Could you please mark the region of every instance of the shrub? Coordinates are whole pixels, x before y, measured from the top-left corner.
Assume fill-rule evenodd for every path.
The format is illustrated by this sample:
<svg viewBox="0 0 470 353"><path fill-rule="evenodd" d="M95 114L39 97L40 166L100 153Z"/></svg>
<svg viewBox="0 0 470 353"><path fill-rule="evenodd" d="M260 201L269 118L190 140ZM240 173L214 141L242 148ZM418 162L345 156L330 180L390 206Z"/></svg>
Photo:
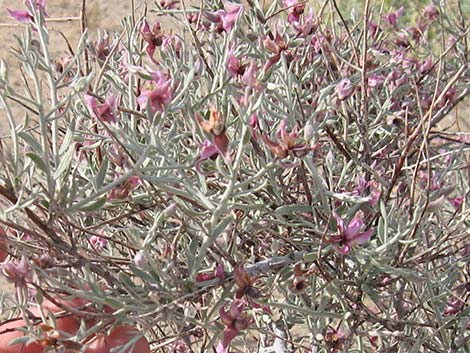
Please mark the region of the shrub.
<svg viewBox="0 0 470 353"><path fill-rule="evenodd" d="M10 124L10 140L3 144L0 193L4 206L1 214L8 254L2 273L16 285L16 304L10 308L10 318L22 314L30 330L15 342L41 342L46 349L86 349L98 331L107 332L114 326L136 325L140 331L131 344L145 334L155 352L211 351L308 352L362 351L367 352L454 352L469 350L468 312L470 245L468 241L468 136L439 131L435 125L469 93L468 32L463 15L455 8L427 5L406 29L400 19L407 8L381 12L366 0L361 18L346 19L333 0L317 8L306 2L287 0L262 6L255 0L241 6L232 2L204 1L200 8L161 0L147 17L138 18L137 11L122 21L122 33L103 35L93 42L85 31L77 48L62 58L51 57L44 1L27 1L28 10L10 14L29 24L13 52L22 68L24 88L12 87L4 63L0 74L1 104ZM52 331L57 313L35 315L29 308L39 308L46 299L83 322L77 332ZM164 17L174 17L181 25L179 29L160 21ZM21 105L23 122L13 116L13 103Z"/></svg>

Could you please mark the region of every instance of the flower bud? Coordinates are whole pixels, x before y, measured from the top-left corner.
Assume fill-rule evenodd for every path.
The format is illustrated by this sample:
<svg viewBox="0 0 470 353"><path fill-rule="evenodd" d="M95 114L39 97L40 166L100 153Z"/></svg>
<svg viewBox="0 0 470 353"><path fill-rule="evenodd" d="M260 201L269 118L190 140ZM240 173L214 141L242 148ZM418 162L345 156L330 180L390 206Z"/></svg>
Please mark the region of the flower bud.
<svg viewBox="0 0 470 353"><path fill-rule="evenodd" d="M27 282L31 282L33 278L33 273L31 268L27 261L24 255L19 262L20 263L16 263L12 261L6 262L2 267L2 273L6 278L10 282L14 283L16 288L20 288L25 287Z"/></svg>
<svg viewBox="0 0 470 353"><path fill-rule="evenodd" d="M314 134L314 130L313 126L309 123L307 123L304 128L304 135L303 137L306 142L310 142L312 139Z"/></svg>
<svg viewBox="0 0 470 353"><path fill-rule="evenodd" d="M134 264L139 267L143 267L147 264L147 260L145 255L145 251L143 250L139 250L135 256L134 259Z"/></svg>
<svg viewBox="0 0 470 353"><path fill-rule="evenodd" d="M171 217L175 215L177 208L177 204L175 203L171 203L170 205L163 210L163 214L167 217Z"/></svg>

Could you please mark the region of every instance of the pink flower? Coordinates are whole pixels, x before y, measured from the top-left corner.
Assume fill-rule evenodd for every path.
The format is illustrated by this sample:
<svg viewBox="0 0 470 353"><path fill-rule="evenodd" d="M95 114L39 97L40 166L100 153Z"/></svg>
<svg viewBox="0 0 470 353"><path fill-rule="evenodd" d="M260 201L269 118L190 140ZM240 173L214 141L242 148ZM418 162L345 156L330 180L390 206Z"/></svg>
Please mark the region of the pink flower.
<svg viewBox="0 0 470 353"><path fill-rule="evenodd" d="M201 152L195 164L195 168L200 174L204 174L201 167L203 161L207 160L207 159L211 158L215 159L215 158L220 152L216 145L215 145L208 140L205 140L201 147Z"/></svg>
<svg viewBox="0 0 470 353"><path fill-rule="evenodd" d="M161 31L161 26L159 21L155 21L151 29L146 19L142 24L141 33L143 39L146 43L146 51L148 55L152 62L157 63L154 59L154 53L157 47L162 44L162 39L163 35Z"/></svg>
<svg viewBox="0 0 470 353"><path fill-rule="evenodd" d="M230 159L229 144L229 140L225 131L226 130L224 120L222 116L212 104L210 106L210 111L209 120L204 119L197 111L195 115L196 119L203 130L212 136L212 141L208 140L201 144L197 139L195 135L195 131L193 131L193 137L199 147L203 149L195 165L196 169L199 173L204 174L201 168L201 165L203 161L210 158L215 159L219 154L226 160Z"/></svg>
<svg viewBox="0 0 470 353"><path fill-rule="evenodd" d="M393 12L391 12L383 17L384 20L386 21L392 26L396 28L397 26L397 21L399 17L401 17L404 12L404 8L402 5L397 11Z"/></svg>
<svg viewBox="0 0 470 353"><path fill-rule="evenodd" d="M282 51L286 53L286 59L288 59L291 54L288 50L288 47L282 36L280 34L276 27L276 32L274 38L274 40L267 36L262 37L262 44L264 48L269 52L276 54L268 60L265 64L263 70L265 73L274 65L280 60Z"/></svg>
<svg viewBox="0 0 470 353"><path fill-rule="evenodd" d="M197 26L196 30L209 30L210 28L210 23L202 20L199 12L197 13L189 13L185 16L189 24L193 26ZM204 16L213 20L217 23L218 19L216 19L215 15L207 12L203 12Z"/></svg>
<svg viewBox="0 0 470 353"><path fill-rule="evenodd" d="M456 210L460 209L463 203L464 198L462 196L458 196L453 198L448 198L449 201Z"/></svg>
<svg viewBox="0 0 470 353"><path fill-rule="evenodd" d="M102 237L95 235L94 235L90 237L90 244L93 246L96 251L101 252L106 246L108 242L108 240Z"/></svg>
<svg viewBox="0 0 470 353"><path fill-rule="evenodd" d="M203 130L208 133L212 136L212 141L213 145L217 148L218 153L222 155L224 158L229 159L230 157L228 149L229 145L229 140L226 134L226 129L224 119L218 111L215 106L211 104L210 107L210 111L209 120L203 119L199 113L195 114L197 120Z"/></svg>
<svg viewBox="0 0 470 353"><path fill-rule="evenodd" d="M357 188L353 191L353 194L360 196L366 196L365 194L367 190L368 190L370 194L369 195L370 199L368 203L372 206L375 206L379 200L381 195L381 192L379 186L377 182L372 180L366 181L362 176L358 176L358 184Z"/></svg>
<svg viewBox="0 0 470 353"><path fill-rule="evenodd" d="M371 238L373 230L371 228L365 232L360 232L360 229L364 226L362 218L358 212L347 226L345 226L343 219L336 214L336 212L333 212L333 216L336 221L338 234L331 237L331 241L335 249L338 253L343 255L347 254L351 251L352 247L357 245L361 245L367 242Z"/></svg>
<svg viewBox="0 0 470 353"><path fill-rule="evenodd" d="M274 40L272 39L268 36L264 36L262 39L262 44L266 50L272 53L277 55L281 53L281 51L285 49L286 45L283 39L277 30L276 29L276 34Z"/></svg>
<svg viewBox="0 0 470 353"><path fill-rule="evenodd" d="M256 112L254 112L251 116L249 121L249 125L252 136L256 141L258 137L257 135L257 131L259 128L259 121L258 116Z"/></svg>
<svg viewBox="0 0 470 353"><path fill-rule="evenodd" d="M141 95L137 99L141 109L145 109L149 104L152 114L154 114L157 112L163 112L166 105L171 102L172 97L171 86L171 80L166 78L164 74L160 71L156 71L151 74L153 81L148 85L148 89L143 89Z"/></svg>
<svg viewBox="0 0 470 353"><path fill-rule="evenodd" d="M433 58L427 58L419 67L419 72L421 73L425 73L432 69L434 63L432 59Z"/></svg>
<svg viewBox="0 0 470 353"><path fill-rule="evenodd" d="M342 101L346 99L353 93L354 89L354 87L349 79L345 78L340 81L336 87L335 91L337 96L340 101Z"/></svg>
<svg viewBox="0 0 470 353"><path fill-rule="evenodd" d="M394 42L397 46L402 48L405 50L409 48L410 48L411 44L408 39L408 36L404 33L399 33L394 41Z"/></svg>
<svg viewBox="0 0 470 353"><path fill-rule="evenodd" d="M135 189L139 186L141 182L141 178L137 176L132 176L118 186L112 189L109 194L108 197L109 200L119 199L123 199L127 198L130 192ZM122 176L118 175L117 173L116 178L117 179Z"/></svg>
<svg viewBox="0 0 470 353"><path fill-rule="evenodd" d="M215 12L204 12L205 17L211 22L216 24L216 32L219 33L225 32L228 33L232 30L234 25L242 11L242 6L233 3L228 1L224 1L224 10L219 10Z"/></svg>
<svg viewBox="0 0 470 353"><path fill-rule="evenodd" d="M382 75L376 75L374 74L368 77L368 86L372 88L374 88L380 86L384 83L385 79Z"/></svg>
<svg viewBox="0 0 470 353"><path fill-rule="evenodd" d="M301 37L305 37L313 32L314 28L315 28L319 25L318 24L316 20L314 10L311 8L306 16L303 17L303 21L296 21L292 22L292 25L295 32Z"/></svg>
<svg viewBox="0 0 470 353"><path fill-rule="evenodd" d="M96 98L93 96L86 94L85 97L85 101L88 109L91 115L101 121L111 123L116 123L117 119L114 113L117 107L116 99L114 95L110 95L103 104L98 104Z"/></svg>
<svg viewBox="0 0 470 353"><path fill-rule="evenodd" d="M245 66L240 64L240 63L239 59L235 56L232 48L230 48L228 52L226 63L226 67L231 77L235 78L236 77L242 74L245 70Z"/></svg>
<svg viewBox="0 0 470 353"><path fill-rule="evenodd" d="M225 0L224 5L225 10L224 11L220 13L220 15L222 26L225 32L229 33L232 29L242 10L242 6L238 5L235 4L231 2L226 1Z"/></svg>
<svg viewBox="0 0 470 353"><path fill-rule="evenodd" d="M204 273L198 273L196 276L195 280L198 282L202 282L212 280L216 278L218 278L220 282L224 281L225 277L225 273L224 268L222 264L217 264L215 269L212 273L208 272Z"/></svg>
<svg viewBox="0 0 470 353"><path fill-rule="evenodd" d="M26 283L31 282L33 278L33 273L31 268L27 261L25 256L22 256L21 260L17 263L10 261L7 262L2 265L2 270L1 272L6 279L10 282L14 283L16 288L22 288L26 287Z"/></svg>
<svg viewBox="0 0 470 353"><path fill-rule="evenodd" d="M220 318L225 327L223 334L223 339L218 345L216 349L216 353L228 353L228 348L231 342L236 336L239 332L247 328L251 324L252 320L248 318L247 314L243 311L246 306L246 301L239 299L235 299L232 303L229 310L226 310L225 305L219 310Z"/></svg>
<svg viewBox="0 0 470 353"><path fill-rule="evenodd" d="M13 10L7 9L9 15L19 22L22 23L28 23L33 20L33 16L28 12L30 11L22 10Z"/></svg>
<svg viewBox="0 0 470 353"><path fill-rule="evenodd" d="M180 340L173 342L170 344L169 345L170 352L175 353L183 353L190 352L190 350L186 343L184 341Z"/></svg>
<svg viewBox="0 0 470 353"><path fill-rule="evenodd" d="M337 352L342 350L345 342L347 339L346 335L341 328L336 329L330 326L328 326L323 332L323 337L324 337L323 341L326 346L328 347L328 351L333 352Z"/></svg>
<svg viewBox="0 0 470 353"><path fill-rule="evenodd" d="M450 87L445 93L443 98L446 105L447 104L453 104L457 97L457 91L455 87Z"/></svg>
<svg viewBox="0 0 470 353"><path fill-rule="evenodd" d="M455 296L453 296L448 300L446 308L444 309L443 316L447 317L448 316L456 315L457 314L463 309L465 304L463 300Z"/></svg>
<svg viewBox="0 0 470 353"><path fill-rule="evenodd" d="M258 69L255 58L253 59L248 66L244 72L244 73L241 78L242 82L249 87L258 91L262 90L262 84L258 81L257 77L257 73Z"/></svg>
<svg viewBox="0 0 470 353"><path fill-rule="evenodd" d="M393 69L387 76L386 80L388 87L391 91L399 87L406 82L407 79L405 73L404 75L403 71L397 69Z"/></svg>
<svg viewBox="0 0 470 353"><path fill-rule="evenodd" d="M283 4L287 9L288 7L288 15L287 19L289 23L294 24L292 23L297 23L300 21L300 17L303 13L305 9L305 4L304 2L299 4L299 0L283 0Z"/></svg>
<svg viewBox="0 0 470 353"><path fill-rule="evenodd" d="M163 38L161 47L162 51L166 52L167 51L173 46L175 52L179 57L182 48L182 44L181 40L178 36L172 35L164 35Z"/></svg>
<svg viewBox="0 0 470 353"><path fill-rule="evenodd" d="M244 297L249 300L250 300L250 304L253 304L250 299L257 299L261 296L261 292L255 287L255 280L257 279L250 275L245 269L243 263L238 263L235 267L233 273L233 277L238 288L235 294L236 299L241 299Z"/></svg>
<svg viewBox="0 0 470 353"><path fill-rule="evenodd" d="M9 15L21 23L29 23L33 21L34 19L32 15L29 11L25 10L13 10L7 9ZM45 0L37 0L33 2L33 0L27 0L27 5L30 7L34 7L39 10L42 10L44 13L44 15L48 15L45 12Z"/></svg>
<svg viewBox="0 0 470 353"><path fill-rule="evenodd" d="M419 44L421 40L422 36L422 30L414 26L411 26L407 28L407 31L412 38L415 42L417 44Z"/></svg>
<svg viewBox="0 0 470 353"><path fill-rule="evenodd" d="M422 14L424 18L431 22L435 21L438 17L439 15L439 11L434 4L428 4L425 8Z"/></svg>
<svg viewBox="0 0 470 353"><path fill-rule="evenodd" d="M99 32L98 35L98 39L94 44L94 48L95 54L97 58L103 61L106 59L110 52L110 37L108 33L107 32L101 33L103 32ZM65 65L62 66L65 67Z"/></svg>
<svg viewBox="0 0 470 353"><path fill-rule="evenodd" d="M202 163L203 162L207 159L215 157L219 154L219 150L217 148L213 143L208 140L205 140L203 144L201 146L201 153L198 158L196 162L195 167L198 172L202 174L204 174L201 167Z"/></svg>
<svg viewBox="0 0 470 353"><path fill-rule="evenodd" d="M298 142L298 132L296 127L289 134L287 131L287 121L283 120L280 124L277 133L277 135L279 142L275 142L272 140L265 134L262 135L262 139L263 141L271 151L273 154L282 159L286 158L290 154L296 157L302 157L306 155L310 150L308 146L304 143Z"/></svg>
<svg viewBox="0 0 470 353"><path fill-rule="evenodd" d="M161 43L160 36L161 38L161 25L159 21L155 21L151 28L146 19L142 24L141 33L143 40L147 43L156 46L160 45Z"/></svg>
<svg viewBox="0 0 470 353"><path fill-rule="evenodd" d="M313 47L315 53L319 54L326 51L327 52L329 52L329 48L323 43L327 42L327 41L326 37L321 34L316 34L312 35L311 41L310 41Z"/></svg>

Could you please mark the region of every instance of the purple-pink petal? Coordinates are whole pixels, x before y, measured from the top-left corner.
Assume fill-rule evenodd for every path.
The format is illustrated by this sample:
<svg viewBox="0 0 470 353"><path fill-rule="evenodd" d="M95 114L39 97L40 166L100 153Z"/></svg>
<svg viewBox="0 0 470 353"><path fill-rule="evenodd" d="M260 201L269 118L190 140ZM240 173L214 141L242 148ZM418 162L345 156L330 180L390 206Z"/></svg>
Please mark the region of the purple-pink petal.
<svg viewBox="0 0 470 353"><path fill-rule="evenodd" d="M277 137L283 140L284 140L287 135L287 119L286 121L285 119L281 121L278 127L276 135L277 135Z"/></svg>
<svg viewBox="0 0 470 353"><path fill-rule="evenodd" d="M235 4L225 1L227 2L224 2L225 11L221 12L220 19L222 23L222 27L227 33L231 31L237 19L241 12L242 8L242 6Z"/></svg>
<svg viewBox="0 0 470 353"><path fill-rule="evenodd" d="M246 305L246 302L242 300L238 299L235 299L232 304L230 308L230 316L234 318L238 318L240 316L244 309Z"/></svg>
<svg viewBox="0 0 470 353"><path fill-rule="evenodd" d="M333 246L336 252L341 255L346 255L350 252L351 248L350 246L346 244L338 245L333 245Z"/></svg>
<svg viewBox="0 0 470 353"><path fill-rule="evenodd" d="M428 4L425 8L423 12L423 16L430 21L434 21L438 18L439 14L439 11L434 4Z"/></svg>
<svg viewBox="0 0 470 353"><path fill-rule="evenodd" d="M230 49L228 54L226 63L226 67L231 76L234 77L238 76L240 67L240 64L238 59L234 54L232 49Z"/></svg>
<svg viewBox="0 0 470 353"><path fill-rule="evenodd" d="M245 71L241 79L243 83L247 85L249 87L257 90L260 88L260 84L257 79L257 73L256 75L257 68L256 61L253 59L250 63L248 67Z"/></svg>
<svg viewBox="0 0 470 353"><path fill-rule="evenodd" d="M136 188L141 182L141 178L138 176L131 176L128 180L129 187L132 189Z"/></svg>
<svg viewBox="0 0 470 353"><path fill-rule="evenodd" d="M224 325L229 326L233 323L233 318L225 308L225 305L219 309L219 315Z"/></svg>
<svg viewBox="0 0 470 353"><path fill-rule="evenodd" d="M345 229L344 224L344 222L342 218L335 212L332 213L333 217L336 221L338 232L341 234L343 234Z"/></svg>
<svg viewBox="0 0 470 353"><path fill-rule="evenodd" d="M42 8L45 9L46 1L47 0L36 0L37 7L38 6Z"/></svg>
<svg viewBox="0 0 470 353"><path fill-rule="evenodd" d="M389 22L390 25L395 27L397 24L397 22L398 18L402 16L404 12L404 8L402 5L397 11L393 12L391 12L387 15L386 15L384 19L388 22Z"/></svg>
<svg viewBox="0 0 470 353"><path fill-rule="evenodd" d="M224 347L222 342L219 342L219 343L216 348L216 353L228 353L228 347Z"/></svg>
<svg viewBox="0 0 470 353"><path fill-rule="evenodd" d="M144 20L141 27L141 33L144 34L150 34L152 33L148 22L147 20Z"/></svg>
<svg viewBox="0 0 470 353"><path fill-rule="evenodd" d="M233 328L229 327L227 327L224 331L223 336L223 340L217 345L216 350L217 353L228 353L228 348L232 340L235 338L239 331Z"/></svg>
<svg viewBox="0 0 470 353"><path fill-rule="evenodd" d="M154 57L154 54L156 50L156 46L152 44L148 43L147 42L146 48L146 52L148 56L153 63L157 64L157 62Z"/></svg>
<svg viewBox="0 0 470 353"><path fill-rule="evenodd" d="M29 23L33 17L31 15L28 11L22 10L13 10L7 9L8 12L10 16L17 20L18 22L23 23Z"/></svg>
<svg viewBox="0 0 470 353"><path fill-rule="evenodd" d="M371 75L368 79L368 86L373 88L381 85L384 83L385 79L383 76L373 74L375 75Z"/></svg>
<svg viewBox="0 0 470 353"><path fill-rule="evenodd" d="M455 209L459 209L462 206L464 198L462 196L458 196L454 198L449 198L450 203L452 204Z"/></svg>
<svg viewBox="0 0 470 353"><path fill-rule="evenodd" d="M225 276L224 266L221 264L217 264L216 268L215 269L215 276L218 278L222 281L224 280Z"/></svg>
<svg viewBox="0 0 470 353"><path fill-rule="evenodd" d="M370 229L368 231L361 233L356 234L348 243L348 244L352 246L357 245L361 245L369 241L372 235L373 231L374 230Z"/></svg>
<svg viewBox="0 0 470 353"><path fill-rule="evenodd" d="M201 166L203 161L208 159L219 154L219 150L216 145L212 144L209 140L205 140L201 147L202 148L201 153L199 157L195 163L195 168L197 172L203 175L208 175L203 171Z"/></svg>
<svg viewBox="0 0 470 353"><path fill-rule="evenodd" d="M165 106L170 102L172 98L171 85L171 80L167 79L160 71L154 71L151 75L155 83L155 88L152 90L146 89L142 90L141 95L136 99L141 108L145 108L149 103L153 114L157 111L162 112Z"/></svg>
<svg viewBox="0 0 470 353"><path fill-rule="evenodd" d="M349 79L345 78L340 81L336 87L335 91L339 100L344 100L350 96L353 92L354 88L351 81Z"/></svg>
<svg viewBox="0 0 470 353"><path fill-rule="evenodd" d="M203 143L202 150L200 156L198 160L205 160L210 158L215 155L219 153L217 147L209 141L207 140Z"/></svg>
<svg viewBox="0 0 470 353"><path fill-rule="evenodd" d="M93 113L96 108L97 103L96 102L96 98L90 95L86 94L85 95L84 97L86 105L90 113Z"/></svg>
<svg viewBox="0 0 470 353"><path fill-rule="evenodd" d="M356 214L347 227L344 231L344 235L346 239L347 240L355 239L354 238L362 227L363 226L363 222L362 217L358 214Z"/></svg>
<svg viewBox="0 0 470 353"><path fill-rule="evenodd" d="M211 12L207 11L203 11L203 15L207 18L207 20L213 23L219 23L221 20L221 14L225 12L222 10L217 10L219 11ZM194 21L197 22L197 21L198 20Z"/></svg>
<svg viewBox="0 0 470 353"><path fill-rule="evenodd" d="M85 102L88 109L91 115L96 118L102 121L112 123L116 123L116 118L114 114L114 110L116 106L116 101L113 95L109 96L103 104L97 104L96 98L90 95L85 94Z"/></svg>

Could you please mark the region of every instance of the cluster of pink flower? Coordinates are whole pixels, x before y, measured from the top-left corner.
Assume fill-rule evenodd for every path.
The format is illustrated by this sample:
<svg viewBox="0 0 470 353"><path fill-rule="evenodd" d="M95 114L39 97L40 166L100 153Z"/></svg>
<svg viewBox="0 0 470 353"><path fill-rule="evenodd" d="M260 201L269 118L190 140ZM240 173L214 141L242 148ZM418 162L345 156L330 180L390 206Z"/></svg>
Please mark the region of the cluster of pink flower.
<svg viewBox="0 0 470 353"><path fill-rule="evenodd" d="M21 23L33 23L34 25L34 17L31 11L25 10L13 10L7 9L7 10L11 17L12 17ZM46 1L44 0L26 0L26 2L27 6L38 11L42 11L45 16L46 14L45 9Z"/></svg>
<svg viewBox="0 0 470 353"><path fill-rule="evenodd" d="M175 16L184 13L196 46L202 52L189 53L187 42L161 25L165 22L142 20L133 30L141 44L131 49L105 35L90 45L90 53L103 74L97 77L98 84L107 81L94 92L88 86L81 91L77 111L91 126L74 142L79 162L90 162L94 174L113 183L99 195L109 205L136 206L131 212L140 212L140 205L131 205L132 198L152 199L156 195L144 191L153 171L170 170L164 190L168 199L179 198L159 214L174 215L177 202L182 204L181 229L188 223L201 224L201 238L211 233L219 215L211 203L225 202L223 211L238 212L237 205L252 197L243 207L249 220L243 226L255 228L255 222L269 230L259 235L263 240L262 249L252 245L241 257L262 257L271 250L271 233L277 234L279 229L295 233L276 238L311 251L315 246L325 263L342 263L346 278L357 271L348 267L353 255L367 263L369 253L359 246L369 246L384 207L387 213L403 213L399 206L414 207L410 196L401 196L412 188L401 166L417 163L403 146L418 147L424 125L435 111L449 109L457 102L461 83L441 73L454 63L441 63L445 55L458 57L456 38L446 41L443 57L421 55L423 47L429 53L427 40L441 14L435 5L427 5L411 27L401 28L406 7L375 17L365 17L362 49L355 41L358 32L343 21L344 30L327 28L322 15L317 15L305 0L282 0L282 9L266 17L259 8L250 19L261 21L257 24L246 21L245 6L224 0L221 6L174 12ZM220 308L217 322L223 326L223 336L216 348L216 353L227 353L237 335L251 326L257 309L268 313L271 309L258 303L261 295L255 280L239 263L233 272L236 289ZM413 177L428 195L437 196L423 212L448 202L456 213L464 207L465 195L454 192L453 181L443 182L437 172L424 172L416 167ZM34 273L26 257L4 263L1 271L18 288L26 288ZM45 0L26 0L27 10L8 10L12 17L39 31L37 12L45 18ZM168 150L160 155L163 167L146 155L144 166L133 165L144 144L154 154L161 136L173 136L177 146L174 150L169 137ZM324 345L332 351L341 350L349 339L343 329L328 324L322 332ZM223 285L229 278L220 263L213 271L200 273L195 278L197 286ZM300 294L307 290L313 267L304 270L296 263L289 294ZM443 317L456 316L465 309L463 290L455 290L443 308ZM108 237L97 232L83 242L96 256L112 247ZM180 265L191 261L178 253L179 238L173 243L167 241L162 249L151 249L166 259L172 257ZM133 265L144 268L151 263L147 247L132 244ZM69 58L56 61L56 75L79 65ZM175 9L180 2L172 0L160 0L155 4L165 10ZM170 348L174 353L189 351L187 343L177 339ZM388 272L376 281L385 287L395 280ZM310 223L311 233L299 231L289 224ZM194 257L206 252L205 243L195 241ZM201 199L192 199L188 192L196 189L193 183L210 192L197 190ZM215 241L212 254L230 254ZM255 193L258 176L269 187ZM227 184L224 179L230 173L234 186L219 193ZM210 230L206 231L203 216L212 215ZM390 244L394 251L407 253L396 241ZM346 297L344 307L357 308L355 301ZM391 207L387 202L396 189L398 196ZM370 343L376 348L376 336L370 335ZM344 288L361 288L346 281ZM318 235L319 223L327 230ZM327 157L315 153L328 149ZM272 23L275 17L282 18L280 23ZM318 282L329 280L328 273ZM280 167L274 174L270 167ZM149 212L142 219L152 219ZM362 301L362 287L357 300ZM188 66L191 74L184 78ZM375 325L386 320L371 321ZM454 67L448 72L460 72ZM66 84L75 80L70 76Z"/></svg>

